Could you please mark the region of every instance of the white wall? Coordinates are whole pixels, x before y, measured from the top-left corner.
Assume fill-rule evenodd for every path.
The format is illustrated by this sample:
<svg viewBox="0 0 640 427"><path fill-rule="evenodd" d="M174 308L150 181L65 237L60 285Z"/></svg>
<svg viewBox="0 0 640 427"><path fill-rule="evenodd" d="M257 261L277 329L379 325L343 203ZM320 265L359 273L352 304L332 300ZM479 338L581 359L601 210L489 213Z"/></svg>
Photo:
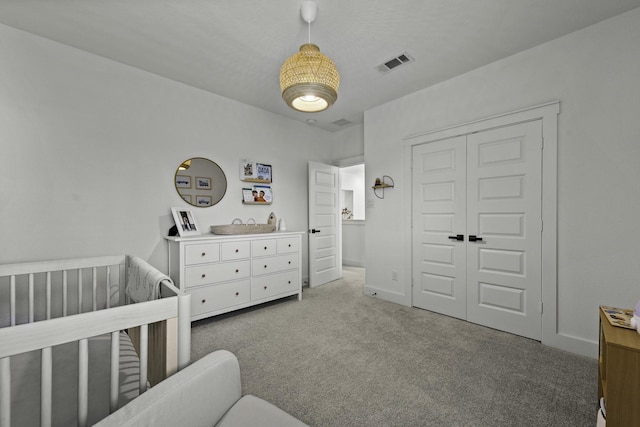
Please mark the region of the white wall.
<svg viewBox="0 0 640 427"><path fill-rule="evenodd" d="M365 169L364 164L363 164L341 168L340 169L341 190L350 190L352 193L352 202L350 208L352 211L354 220L365 220L365 184L364 179Z"/></svg>
<svg viewBox="0 0 640 427"><path fill-rule="evenodd" d="M356 221L348 220L342 222L342 264L351 266L364 267L366 266L366 252L365 221Z"/></svg>
<svg viewBox="0 0 640 427"><path fill-rule="evenodd" d="M124 253L136 254L166 272L166 247L163 237L173 222L170 213L171 206L187 206L175 191L173 180L175 169L185 159L196 156L211 158L225 171L228 181L227 194L219 204L209 208L195 208L200 226L229 223L236 217L266 222L270 212L286 218L289 230L307 230L307 160L329 163L333 158L334 134L38 37L0 25L0 142L1 152L0 183L0 263ZM244 158L271 164L274 172L273 190L274 202L269 206L242 206L241 201L242 183L239 179L239 161ZM305 250L303 275L307 275Z"/></svg>
<svg viewBox="0 0 640 427"><path fill-rule="evenodd" d="M367 210L366 236L367 246L367 289L376 291L379 296L405 304L411 304L411 288L409 276L391 281L391 270L403 271L404 258L410 256L410 243L403 239L404 198L405 187L411 184L404 181L402 138L409 135L442 128L560 99L560 111L558 126L558 244L557 335L553 340L559 347L596 357L597 348L598 308L600 304L632 308L640 297L640 234L640 166L640 8L371 110L365 113L365 154L367 182L383 174L393 176L396 188L385 192L385 200L373 199L374 207Z"/></svg>

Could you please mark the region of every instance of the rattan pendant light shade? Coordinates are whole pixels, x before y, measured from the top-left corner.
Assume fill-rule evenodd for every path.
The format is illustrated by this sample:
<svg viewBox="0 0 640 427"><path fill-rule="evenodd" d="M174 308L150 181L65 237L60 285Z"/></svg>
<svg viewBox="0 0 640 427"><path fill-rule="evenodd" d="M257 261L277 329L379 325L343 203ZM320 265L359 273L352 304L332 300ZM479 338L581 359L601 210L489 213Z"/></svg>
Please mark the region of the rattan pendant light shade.
<svg viewBox="0 0 640 427"><path fill-rule="evenodd" d="M318 46L309 42L301 46L299 51L287 59L283 64L280 71L280 84L283 100L293 109L304 112L320 112L334 104L337 99L337 94L340 81L339 74L332 60L321 52ZM315 18L317 7L313 1L304 1L301 13L304 20L310 24Z"/></svg>

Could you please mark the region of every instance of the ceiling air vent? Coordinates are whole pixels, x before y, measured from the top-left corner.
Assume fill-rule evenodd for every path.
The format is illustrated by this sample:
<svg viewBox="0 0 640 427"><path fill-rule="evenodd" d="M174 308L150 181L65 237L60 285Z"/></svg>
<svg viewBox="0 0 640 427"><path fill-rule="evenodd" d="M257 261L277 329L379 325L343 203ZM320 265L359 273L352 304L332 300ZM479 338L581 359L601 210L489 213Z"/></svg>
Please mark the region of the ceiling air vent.
<svg viewBox="0 0 640 427"><path fill-rule="evenodd" d="M380 73L385 74L399 67L407 64L414 61L414 60L410 55L404 52L398 56L391 59L375 67Z"/></svg>
<svg viewBox="0 0 640 427"><path fill-rule="evenodd" d="M343 118L332 122L331 123L331 124L342 127L348 124L351 124L352 122Z"/></svg>

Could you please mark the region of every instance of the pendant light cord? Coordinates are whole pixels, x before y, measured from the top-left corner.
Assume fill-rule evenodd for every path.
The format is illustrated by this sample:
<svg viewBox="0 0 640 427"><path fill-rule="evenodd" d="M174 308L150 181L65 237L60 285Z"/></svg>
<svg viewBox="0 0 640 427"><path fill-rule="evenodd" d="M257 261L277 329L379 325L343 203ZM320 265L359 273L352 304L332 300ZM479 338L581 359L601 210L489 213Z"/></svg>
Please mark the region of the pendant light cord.
<svg viewBox="0 0 640 427"><path fill-rule="evenodd" d="M309 20L308 25L308 42L310 45L311 41L310 32L311 23Z"/></svg>

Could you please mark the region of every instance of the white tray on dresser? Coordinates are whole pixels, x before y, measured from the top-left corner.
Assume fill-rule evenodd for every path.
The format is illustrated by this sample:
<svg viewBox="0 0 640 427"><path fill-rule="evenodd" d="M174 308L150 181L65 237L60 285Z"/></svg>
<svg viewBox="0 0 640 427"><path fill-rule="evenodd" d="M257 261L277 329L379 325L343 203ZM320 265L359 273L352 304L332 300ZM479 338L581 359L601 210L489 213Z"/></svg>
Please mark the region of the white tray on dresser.
<svg viewBox="0 0 640 427"><path fill-rule="evenodd" d="M165 237L168 243L169 265L169 275L179 288L191 294L191 321L205 318L297 294L300 301L302 297L301 256L301 238L304 232L273 232L275 233L240 235L224 235L208 234L180 237Z"/></svg>

